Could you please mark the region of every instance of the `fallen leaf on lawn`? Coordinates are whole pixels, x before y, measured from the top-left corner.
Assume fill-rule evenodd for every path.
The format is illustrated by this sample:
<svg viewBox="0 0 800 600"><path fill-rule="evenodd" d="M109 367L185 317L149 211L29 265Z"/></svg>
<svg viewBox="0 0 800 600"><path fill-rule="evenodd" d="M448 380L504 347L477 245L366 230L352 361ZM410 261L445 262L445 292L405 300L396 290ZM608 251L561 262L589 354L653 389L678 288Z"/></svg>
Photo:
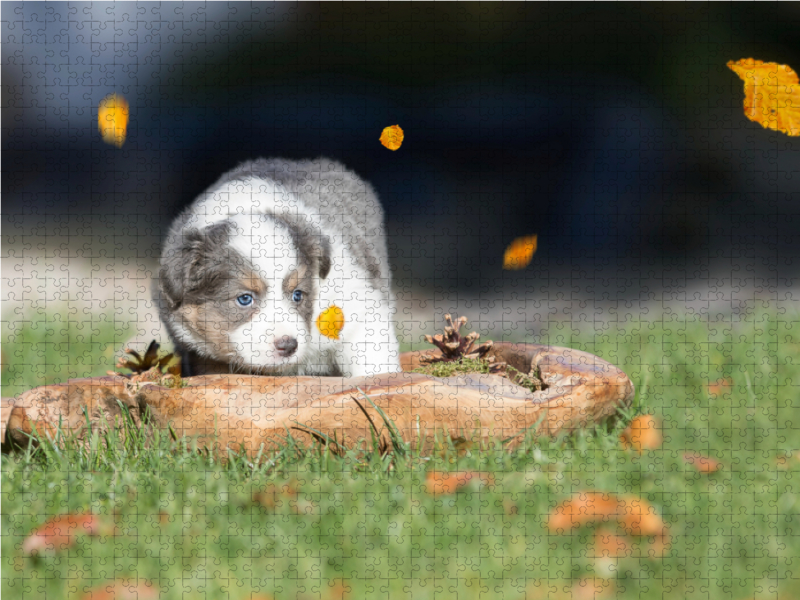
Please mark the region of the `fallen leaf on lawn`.
<svg viewBox="0 0 800 600"><path fill-rule="evenodd" d="M404 139L404 133L398 124L397 125L389 126L383 129L382 133L379 139L381 144L387 148L394 151L400 148Z"/></svg>
<svg viewBox="0 0 800 600"><path fill-rule="evenodd" d="M104 142L120 147L124 144L126 138L126 134L129 116L129 105L123 96L119 94L113 93L101 100L98 110L98 124L100 133Z"/></svg>
<svg viewBox="0 0 800 600"><path fill-rule="evenodd" d="M564 502L556 507L550 514L547 527L552 531L572 529L590 523L605 521L612 517L616 517L620 510L620 500L612 494L599 492L586 492L576 493L572 499Z"/></svg>
<svg viewBox="0 0 800 600"><path fill-rule="evenodd" d="M666 534L666 527L663 521L654 508L645 500L633 497L627 497L621 501L619 522L628 534L639 536L660 536Z"/></svg>
<svg viewBox="0 0 800 600"><path fill-rule="evenodd" d="M709 473L713 473L717 471L722 467L721 463L713 459L697 453L686 453L682 456L685 462L695 467L699 472L708 474Z"/></svg>
<svg viewBox="0 0 800 600"><path fill-rule="evenodd" d="M537 249L538 239L538 235L516 238L505 250L503 262L503 269L510 270L519 270L527 267Z"/></svg>
<svg viewBox="0 0 800 600"><path fill-rule="evenodd" d="M730 379L719 379L713 383L709 383L707 388L710 395L718 396L730 390L732 384Z"/></svg>
<svg viewBox="0 0 800 600"><path fill-rule="evenodd" d="M660 429L660 422L650 415L640 415L633 419L629 426L624 430L620 436L620 440L624 449L632 447L639 453L646 449L655 449L660 447L663 440Z"/></svg>
<svg viewBox="0 0 800 600"><path fill-rule="evenodd" d="M346 581L342 579L334 579L328 582L329 588L327 594L327 598L334 600L344 600L348 598L352 589Z"/></svg>
<svg viewBox="0 0 800 600"><path fill-rule="evenodd" d="M427 491L431 494L450 494L454 493L474 479L480 481L482 485L490 486L494 484L494 478L492 474L483 472L471 471L453 472L455 473L431 471L427 473L426 482Z"/></svg>
<svg viewBox="0 0 800 600"><path fill-rule="evenodd" d="M29 555L61 550L71 547L80 535L96 536L113 533L114 527L99 516L89 513L60 515L48 521L31 533L24 541L22 547L23 554Z"/></svg>
<svg viewBox="0 0 800 600"><path fill-rule="evenodd" d="M252 497L253 502L260 505L265 508L272 509L282 506L287 502L296 500L298 494L296 489L295 482L291 481L279 486L272 483L268 484L262 489L253 492Z"/></svg>
<svg viewBox="0 0 800 600"><path fill-rule="evenodd" d="M587 524L616 520L631 535L644 536L663 535L666 527L654 508L645 500L633 497L620 498L610 493L585 491L575 494L573 498L558 505L550 514L548 528L552 531L573 529Z"/></svg>
<svg viewBox="0 0 800 600"><path fill-rule="evenodd" d="M793 451L786 454L781 455L776 457L776 463L779 468L785 469L797 464L800 463L800 455L797 451Z"/></svg>
<svg viewBox="0 0 800 600"><path fill-rule="evenodd" d="M144 580L137 582L134 580L117 580L96 586L84 594L81 598L83 600L144 600L157 599L159 596L159 591L156 586L150 582Z"/></svg>
<svg viewBox="0 0 800 600"><path fill-rule="evenodd" d="M744 83L744 114L750 120L758 123L764 127L782 132L792 136L800 136L800 87L797 74L787 65L781 65L748 58L736 62L730 61L726 65L737 74Z"/></svg>
<svg viewBox="0 0 800 600"><path fill-rule="evenodd" d="M339 335L345 324L344 314L341 308L335 305L332 305L321 312L316 322L317 327L322 335L331 339L338 339Z"/></svg>

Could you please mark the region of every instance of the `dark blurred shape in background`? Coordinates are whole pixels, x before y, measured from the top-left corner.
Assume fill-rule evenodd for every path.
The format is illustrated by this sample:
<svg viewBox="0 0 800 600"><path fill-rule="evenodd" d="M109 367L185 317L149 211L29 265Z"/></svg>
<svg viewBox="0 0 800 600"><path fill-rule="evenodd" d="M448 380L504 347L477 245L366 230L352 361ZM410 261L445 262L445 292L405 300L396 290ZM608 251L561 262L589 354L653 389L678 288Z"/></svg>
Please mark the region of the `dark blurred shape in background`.
<svg viewBox="0 0 800 600"><path fill-rule="evenodd" d="M85 257L112 238L111 251L118 257L157 257L162 233L176 213L222 173L240 161L259 156L336 157L376 186L387 213L397 287L468 290L473 294L523 284L540 291L568 273L573 287L597 273L619 274L618 294L652 279L666 286L665 269L673 281L727 276L739 269L770 279L794 277L800 246L796 241L800 203L800 140L762 128L744 118L742 82L724 64L747 56L800 68L798 4L581 3L207 3L38 4L2 3L2 187L4 247L47 244L47 239L78 238ZM122 93L131 105L127 140L121 150L103 143L97 130L97 103L111 92ZM512 239L538 233L539 249L527 272L502 272L502 252ZM395 123L406 131L402 148L392 153L377 141L384 127Z"/></svg>

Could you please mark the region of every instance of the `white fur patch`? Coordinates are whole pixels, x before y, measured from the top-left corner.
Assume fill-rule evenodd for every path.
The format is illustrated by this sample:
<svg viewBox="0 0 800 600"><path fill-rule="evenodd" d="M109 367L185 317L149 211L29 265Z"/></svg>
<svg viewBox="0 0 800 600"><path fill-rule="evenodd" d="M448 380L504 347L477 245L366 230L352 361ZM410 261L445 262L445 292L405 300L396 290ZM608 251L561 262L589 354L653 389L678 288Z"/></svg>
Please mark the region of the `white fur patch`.
<svg viewBox="0 0 800 600"><path fill-rule="evenodd" d="M261 214L306 214L307 210L298 197L281 185L273 181L253 178L243 180L228 182L205 193L203 198L194 211L193 219L188 226L202 228L236 215Z"/></svg>
<svg viewBox="0 0 800 600"><path fill-rule="evenodd" d="M236 229L231 235L230 246L253 264L267 289L266 294L255 298L257 309L255 315L246 323L229 333L229 338L237 350L237 354L248 366L274 369L302 363L309 350L310 335L304 320L283 290L284 279L300 266L301 256L294 244L290 233L284 225L269 217L238 215L231 219ZM294 353L287 357L279 355L274 343L284 336L297 340L298 346Z"/></svg>

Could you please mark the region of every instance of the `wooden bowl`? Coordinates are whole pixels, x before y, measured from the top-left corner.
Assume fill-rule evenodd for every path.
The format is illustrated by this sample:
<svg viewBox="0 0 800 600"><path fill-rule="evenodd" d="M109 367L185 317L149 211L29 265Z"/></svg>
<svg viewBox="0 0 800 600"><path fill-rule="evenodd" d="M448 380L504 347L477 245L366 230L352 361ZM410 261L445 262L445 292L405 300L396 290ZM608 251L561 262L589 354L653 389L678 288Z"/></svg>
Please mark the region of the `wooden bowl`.
<svg viewBox="0 0 800 600"><path fill-rule="evenodd" d="M380 409L406 441L429 452L437 430L454 438L504 439L513 448L537 422L536 434L548 435L589 425L615 414L619 406L629 405L634 396L634 386L622 370L587 352L537 344L496 343L490 355L526 374L535 370L546 387L535 393L500 376L480 374L443 378L408 372L418 366L422 352L403 353L400 360L405 372L358 378L328 377L272 377L232 374L206 375L184 379L187 387L171 388L152 383L135 383L123 377L103 377L71 380L66 383L36 388L2 403L3 450L27 445L34 427L41 433L53 434L60 421L65 434L73 434L79 443L87 438L87 413L93 427L102 429L122 417L118 400L139 424L148 408L154 423L163 428L170 426L180 436L197 438L198 447L244 449L251 455L280 446L289 433L304 444L316 439L335 440L346 448L370 439L373 426L384 445L391 442Z"/></svg>

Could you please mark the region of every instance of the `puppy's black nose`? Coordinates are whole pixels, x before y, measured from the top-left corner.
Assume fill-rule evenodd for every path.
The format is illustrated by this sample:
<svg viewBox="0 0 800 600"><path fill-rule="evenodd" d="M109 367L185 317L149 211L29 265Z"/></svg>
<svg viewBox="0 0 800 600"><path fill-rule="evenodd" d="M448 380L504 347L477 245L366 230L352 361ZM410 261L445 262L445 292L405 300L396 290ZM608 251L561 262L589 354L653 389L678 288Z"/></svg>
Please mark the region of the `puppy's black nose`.
<svg viewBox="0 0 800 600"><path fill-rule="evenodd" d="M296 351L298 344L296 339L285 335L274 340L274 344L280 356L285 357L289 357Z"/></svg>

